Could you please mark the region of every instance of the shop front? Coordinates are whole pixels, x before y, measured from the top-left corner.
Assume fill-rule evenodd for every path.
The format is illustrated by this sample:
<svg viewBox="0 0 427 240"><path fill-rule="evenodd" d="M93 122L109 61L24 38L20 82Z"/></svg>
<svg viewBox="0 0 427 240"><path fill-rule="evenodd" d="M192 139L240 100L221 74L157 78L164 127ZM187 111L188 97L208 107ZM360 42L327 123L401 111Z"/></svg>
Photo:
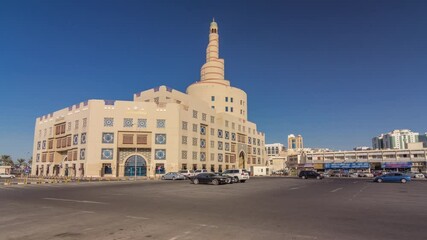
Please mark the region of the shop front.
<svg viewBox="0 0 427 240"><path fill-rule="evenodd" d="M404 172L408 172L411 171L412 166L412 162L385 162L381 164L382 169L388 171Z"/></svg>

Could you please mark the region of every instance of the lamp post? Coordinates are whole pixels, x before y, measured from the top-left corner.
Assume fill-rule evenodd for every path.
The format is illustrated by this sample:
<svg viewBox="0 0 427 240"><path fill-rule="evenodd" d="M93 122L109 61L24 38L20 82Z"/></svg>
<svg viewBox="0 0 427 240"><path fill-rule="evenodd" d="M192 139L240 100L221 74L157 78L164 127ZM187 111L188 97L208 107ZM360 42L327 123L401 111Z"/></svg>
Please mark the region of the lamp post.
<svg viewBox="0 0 427 240"><path fill-rule="evenodd" d="M135 147L135 151L134 164L134 181L136 181L137 173L137 147Z"/></svg>

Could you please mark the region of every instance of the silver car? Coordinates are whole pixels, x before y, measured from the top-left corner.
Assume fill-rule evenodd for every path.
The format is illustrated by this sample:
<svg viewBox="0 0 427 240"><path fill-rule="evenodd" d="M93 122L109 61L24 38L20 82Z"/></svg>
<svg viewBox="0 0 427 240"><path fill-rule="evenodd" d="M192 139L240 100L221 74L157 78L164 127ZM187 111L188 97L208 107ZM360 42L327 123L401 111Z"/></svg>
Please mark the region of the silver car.
<svg viewBox="0 0 427 240"><path fill-rule="evenodd" d="M177 172L169 172L164 175L163 175L161 179L164 180L184 180L185 178L185 176L184 175Z"/></svg>
<svg viewBox="0 0 427 240"><path fill-rule="evenodd" d="M9 179L15 178L15 175L12 174L0 173L0 178L11 178Z"/></svg>

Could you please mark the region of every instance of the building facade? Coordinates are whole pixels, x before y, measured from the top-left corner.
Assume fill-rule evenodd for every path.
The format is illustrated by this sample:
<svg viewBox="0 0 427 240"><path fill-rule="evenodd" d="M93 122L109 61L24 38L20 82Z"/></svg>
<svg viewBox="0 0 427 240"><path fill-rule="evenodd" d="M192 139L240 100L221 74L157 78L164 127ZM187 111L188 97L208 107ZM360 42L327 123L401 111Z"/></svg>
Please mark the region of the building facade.
<svg viewBox="0 0 427 240"><path fill-rule="evenodd" d="M285 146L283 144L279 143L274 143L272 144L266 144L265 146L266 152L268 157L277 156L283 151L285 151Z"/></svg>
<svg viewBox="0 0 427 240"><path fill-rule="evenodd" d="M206 63L201 67L201 80L190 85L184 93L165 86L161 86L134 94L133 101L99 100L88 100L43 116L36 120L34 137L32 175L46 176L94 177L152 176L182 169L206 169L210 171L222 171L229 168L242 168L249 169L254 166L265 166L265 134L257 130L257 125L247 120L247 95L243 90L231 86L229 81L224 78L224 60L219 58L219 41L218 26L216 22L210 24L209 42L206 52Z"/></svg>
<svg viewBox="0 0 427 240"><path fill-rule="evenodd" d="M386 150L382 149L370 150L348 151L336 151L330 152L308 153L306 155L306 166L310 166L317 170L323 171L330 170L363 170L367 171L374 170L403 171L421 172L426 173L427 153L427 148L416 148L414 149L396 149L392 150L390 149Z"/></svg>
<svg viewBox="0 0 427 240"><path fill-rule="evenodd" d="M391 132L384 134L382 134L372 139L372 145L373 149L408 149L407 144L410 143L414 143L419 141L419 133L410 131L412 130L403 129L401 130L394 130Z"/></svg>

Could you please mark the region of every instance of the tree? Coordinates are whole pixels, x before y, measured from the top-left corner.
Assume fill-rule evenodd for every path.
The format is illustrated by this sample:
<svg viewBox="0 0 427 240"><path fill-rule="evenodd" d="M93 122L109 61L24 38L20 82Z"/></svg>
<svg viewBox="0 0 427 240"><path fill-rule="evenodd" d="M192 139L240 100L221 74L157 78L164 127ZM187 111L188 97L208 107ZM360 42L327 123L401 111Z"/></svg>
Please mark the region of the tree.
<svg viewBox="0 0 427 240"><path fill-rule="evenodd" d="M28 166L27 165L26 160L21 158L17 160L17 162L20 168Z"/></svg>
<svg viewBox="0 0 427 240"><path fill-rule="evenodd" d="M32 163L33 157L29 157L31 158L28 160L28 165L30 165L31 167Z"/></svg>
<svg viewBox="0 0 427 240"><path fill-rule="evenodd" d="M0 165L8 166L12 166L13 168L14 164L14 163L12 159L9 155L1 155L0 158Z"/></svg>

